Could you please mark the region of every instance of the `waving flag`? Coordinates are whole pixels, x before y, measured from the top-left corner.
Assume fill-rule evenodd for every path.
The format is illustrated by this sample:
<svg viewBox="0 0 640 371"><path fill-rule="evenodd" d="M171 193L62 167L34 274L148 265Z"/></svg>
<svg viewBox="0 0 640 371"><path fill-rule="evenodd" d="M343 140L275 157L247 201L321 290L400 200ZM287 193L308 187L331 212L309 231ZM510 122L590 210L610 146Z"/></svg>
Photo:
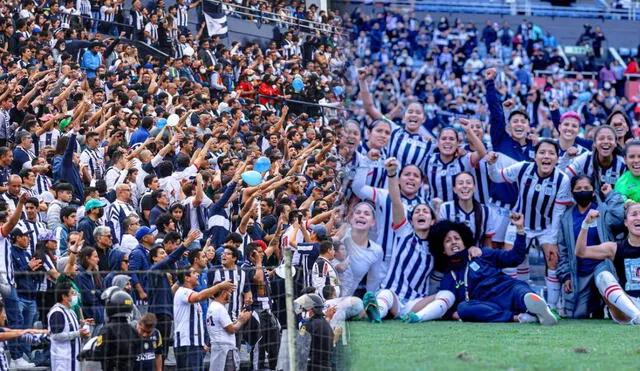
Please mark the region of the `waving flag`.
<svg viewBox="0 0 640 371"><path fill-rule="evenodd" d="M227 22L227 18L222 8L222 3L218 1L206 0L203 3L203 10L207 27L208 34L211 36L218 35L222 38L227 36L228 31Z"/></svg>

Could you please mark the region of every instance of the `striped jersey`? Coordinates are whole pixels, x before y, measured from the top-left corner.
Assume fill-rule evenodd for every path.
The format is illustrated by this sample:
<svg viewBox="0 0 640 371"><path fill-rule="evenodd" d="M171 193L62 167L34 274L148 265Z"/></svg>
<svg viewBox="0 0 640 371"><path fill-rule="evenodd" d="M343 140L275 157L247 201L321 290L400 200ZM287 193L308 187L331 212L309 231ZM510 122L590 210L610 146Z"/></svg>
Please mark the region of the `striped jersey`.
<svg viewBox="0 0 640 371"><path fill-rule="evenodd" d="M384 163L388 157L386 148L381 150L381 155L379 159L374 161L367 157L369 149L365 143L361 143L356 153L356 168L368 168L366 184L372 187L381 188L387 188L387 172Z"/></svg>
<svg viewBox="0 0 640 371"><path fill-rule="evenodd" d="M493 184L489 176L486 160L483 157L479 162L477 167L467 170L473 175L475 182L476 187L474 195L475 199L482 204L488 204L491 199L490 194L490 190Z"/></svg>
<svg viewBox="0 0 640 371"><path fill-rule="evenodd" d="M91 178L97 180L103 179L105 173L104 156L104 148L101 147L94 149L87 147L82 152L80 156L80 164L87 165Z"/></svg>
<svg viewBox="0 0 640 371"><path fill-rule="evenodd" d="M51 369L55 370L62 369L72 371L81 371L80 363L76 357L80 353L82 340L80 337L74 337L70 340L56 340L56 336L52 336L50 345L51 359ZM68 334L77 333L81 327L75 312L59 303L56 303L49 311L47 316L48 320L48 329L51 335L60 334Z"/></svg>
<svg viewBox="0 0 640 371"><path fill-rule="evenodd" d="M99 19L100 21L109 22L113 22L115 18L115 13L107 13L107 11L115 10L115 8L106 6L102 6L100 9L99 15Z"/></svg>
<svg viewBox="0 0 640 371"><path fill-rule="evenodd" d="M429 193L428 200L432 200L437 197L445 202L454 200L453 188L455 176L461 172L475 169L476 165L471 163L471 153L468 153L462 157L454 159L446 164L442 161L440 153L435 153L427 158L423 172L429 187Z"/></svg>
<svg viewBox="0 0 640 371"><path fill-rule="evenodd" d="M60 137L60 132L56 129L52 129L39 137L39 148L43 148L50 147L55 148Z"/></svg>
<svg viewBox="0 0 640 371"><path fill-rule="evenodd" d="M447 220L466 224L471 230L474 237L474 242L477 247L484 247L484 237L492 237L496 232L498 226L496 224L498 216L493 211L493 209L484 204L480 204L480 210L482 214L480 218L482 222L479 233L477 234L475 211L473 209L468 213L460 207L456 201L450 201L442 204L439 209L438 220Z"/></svg>
<svg viewBox="0 0 640 371"><path fill-rule="evenodd" d="M525 222L524 226L531 230L540 231L553 226L553 214L559 213L572 203L572 199L569 176L555 168L552 174L543 178L539 177L536 163L522 161L510 166L499 171L504 182L515 184L518 191L518 199L514 210L524 215ZM559 219L554 222L559 224Z"/></svg>
<svg viewBox="0 0 640 371"><path fill-rule="evenodd" d="M205 345L204 336L206 330L204 326L204 317L202 307L199 302L189 303L188 298L196 291L182 286L179 287L174 296L173 306L174 326L174 347L195 346L201 346Z"/></svg>
<svg viewBox="0 0 640 371"><path fill-rule="evenodd" d="M9 370L9 364L7 355L9 354L8 349L8 342L6 341L0 341L0 370L2 371ZM4 328L0 328L0 333L5 332Z"/></svg>
<svg viewBox="0 0 640 371"><path fill-rule="evenodd" d="M23 219L17 223L16 227L20 229L23 232L29 235L29 246L31 255L35 254L36 246L38 240L38 236L49 230L48 229L45 223L37 221L34 222Z"/></svg>
<svg viewBox="0 0 640 371"><path fill-rule="evenodd" d="M433 153L435 146L435 142L427 140L422 137L418 134L411 134L404 129L396 126L396 128L392 130L390 142L388 146L388 156L396 158L400 163L401 167L411 164L423 169L426 158Z"/></svg>
<svg viewBox="0 0 640 371"><path fill-rule="evenodd" d="M244 303L244 297L243 295L250 291L249 283L247 280L247 276L246 271L239 269L229 269L221 268L208 272L208 277L213 276L209 278L210 284L221 281L229 281L236 285L236 287L229 302L225 307L228 311L229 315L234 322L238 317L242 310Z"/></svg>
<svg viewBox="0 0 640 371"><path fill-rule="evenodd" d="M400 225L394 227L393 255L392 260L381 288L390 290L395 293L400 301L404 303L414 299L428 296L429 290L429 277L434 265L434 260L429 250L429 246L427 241L420 238L416 235L409 221L405 219Z"/></svg>
<svg viewBox="0 0 640 371"><path fill-rule="evenodd" d="M601 184L609 184L614 185L626 170L626 166L623 157L618 155L615 155L610 167L606 169L599 167L597 175ZM585 175L593 178L594 174L593 163L593 152L586 152L574 159L567 167L567 172L571 175L576 176L581 175Z"/></svg>
<svg viewBox="0 0 640 371"><path fill-rule="evenodd" d="M132 214L137 214L134 208L128 203L124 202L120 200L116 200L108 207L107 216L107 225L111 228L112 236L114 237L113 244L115 246L119 245L120 242L124 233L124 231L122 227L125 219Z"/></svg>
<svg viewBox="0 0 640 371"><path fill-rule="evenodd" d="M188 27L188 15L189 7L186 1L185 3L181 5L177 5L177 13L176 15L177 19L177 23L179 27Z"/></svg>

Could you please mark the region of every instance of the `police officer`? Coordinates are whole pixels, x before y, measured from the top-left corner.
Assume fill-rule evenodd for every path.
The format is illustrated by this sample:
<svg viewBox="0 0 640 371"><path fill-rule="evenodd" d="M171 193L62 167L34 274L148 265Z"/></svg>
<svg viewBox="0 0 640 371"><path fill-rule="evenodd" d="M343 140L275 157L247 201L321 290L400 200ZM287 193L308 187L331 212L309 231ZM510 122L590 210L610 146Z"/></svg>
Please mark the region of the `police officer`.
<svg viewBox="0 0 640 371"><path fill-rule="evenodd" d="M128 322L133 308L133 301L130 295L121 289L117 289L112 291L106 300L105 305L108 323L101 329L97 337L89 341L79 356L79 360L89 360L101 362L102 366L102 370L107 371L130 370L134 369L137 356L142 353L141 348L141 338L134 327Z"/></svg>
<svg viewBox="0 0 640 371"><path fill-rule="evenodd" d="M324 308L324 303L321 297L316 294L306 294L296 299L294 305L297 305L302 314L304 321L300 331L309 333L311 337L311 341L309 353L309 360L307 366L307 370L332 370L333 340L334 336L333 331L329 323L325 317Z"/></svg>

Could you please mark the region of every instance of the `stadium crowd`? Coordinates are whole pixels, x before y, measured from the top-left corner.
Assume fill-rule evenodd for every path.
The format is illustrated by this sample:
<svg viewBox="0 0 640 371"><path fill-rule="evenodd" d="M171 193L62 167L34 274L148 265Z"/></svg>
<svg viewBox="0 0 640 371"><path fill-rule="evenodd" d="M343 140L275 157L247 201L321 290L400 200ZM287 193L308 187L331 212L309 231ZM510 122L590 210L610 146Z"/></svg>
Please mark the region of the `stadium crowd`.
<svg viewBox="0 0 640 371"><path fill-rule="evenodd" d="M313 370L340 368L345 320L399 318L411 323L448 317L465 321L557 323L559 315L574 318L609 317L621 323L639 323L637 274L640 228L637 185L640 174L640 143L633 139L637 129L637 97L625 97L620 82L625 71L614 63L589 67L597 58L566 63L554 52L555 38L526 20L513 29L489 22L481 32L472 24L399 15L390 11L371 17L358 10L347 16L296 1L243 2L257 12L247 20L282 23L286 16L343 27L352 34L345 41L336 27L302 31L293 25L266 46L222 40L202 23L192 35L188 11L200 2L180 0L170 6L161 0L146 7L134 0L128 19L120 1L105 0L100 6L94 1L1 4L0 103L0 290L2 297L0 349L0 369L45 365L55 370L76 370L82 362L100 361L105 370L125 369L160 370L169 357L179 370L204 369L205 353L211 369L282 369L286 363L287 344L284 330L296 331L296 345L309 344L300 358ZM293 251L295 308L300 329L287 328L283 262L286 251ZM545 258L546 298L529 286L528 249L542 248ZM597 80L564 77L563 70L600 71ZM536 86L531 70L552 71L544 86ZM272 9L280 18L264 18L260 12ZM226 14L234 16L233 3L226 0ZM47 330L32 329L39 320Z"/></svg>

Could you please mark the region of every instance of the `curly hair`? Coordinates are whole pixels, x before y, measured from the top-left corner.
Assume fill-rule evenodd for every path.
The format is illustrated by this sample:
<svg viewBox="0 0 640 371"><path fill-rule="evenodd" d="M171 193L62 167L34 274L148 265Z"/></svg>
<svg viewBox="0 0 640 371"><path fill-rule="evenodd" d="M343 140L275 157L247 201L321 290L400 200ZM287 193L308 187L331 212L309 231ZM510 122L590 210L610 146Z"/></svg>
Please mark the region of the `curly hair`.
<svg viewBox="0 0 640 371"><path fill-rule="evenodd" d="M447 260L444 251L444 241L447 234L451 231L457 232L461 237L465 250L474 245L473 244L474 239L471 229L466 224L447 220L441 220L434 224L431 228L429 233L428 240L430 251L434 257L435 263L435 269L441 271L446 267Z"/></svg>

